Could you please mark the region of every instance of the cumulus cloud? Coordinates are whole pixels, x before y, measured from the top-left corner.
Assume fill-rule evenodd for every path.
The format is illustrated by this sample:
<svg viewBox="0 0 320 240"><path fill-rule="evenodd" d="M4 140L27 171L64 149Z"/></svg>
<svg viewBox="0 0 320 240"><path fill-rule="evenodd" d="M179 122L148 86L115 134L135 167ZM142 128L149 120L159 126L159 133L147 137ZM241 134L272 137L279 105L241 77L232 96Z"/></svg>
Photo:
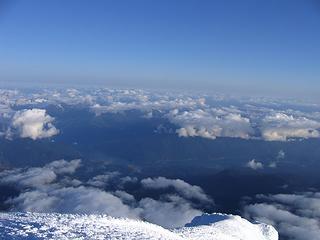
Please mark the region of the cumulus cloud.
<svg viewBox="0 0 320 240"><path fill-rule="evenodd" d="M277 162L270 162L268 166L271 168L276 168L277 166Z"/></svg>
<svg viewBox="0 0 320 240"><path fill-rule="evenodd" d="M96 176L89 180L88 181L87 183L90 185L97 187L106 187L109 183L112 180L120 175L120 173L116 171L112 172L106 172L105 174L99 175Z"/></svg>
<svg viewBox="0 0 320 240"><path fill-rule="evenodd" d="M164 178L150 179L144 179L142 185L149 188L151 182L156 183L156 188L165 188L171 186L175 189L175 192L169 194L161 193L158 199L147 197L138 200L131 194L122 189L113 190L118 185L112 183L112 190L108 190L108 184L112 181L119 182L120 188L127 182L137 183L138 179L134 177L127 176L123 176L118 172L109 172L96 176L85 182L72 178L72 174L81 166L81 160L76 160L68 161L62 160L49 163L43 167L19 169L8 170L0 172L0 183L17 186L20 191L19 195L6 200L6 204L10 205L12 210L19 211L44 212L76 213L95 214L105 214L116 217L125 217L145 220L166 227L180 227L187 223L196 216L202 213L198 208L200 202L204 204L212 201L203 191L200 187L191 185L179 179L173 180ZM193 199L197 199L197 203L193 203Z"/></svg>
<svg viewBox="0 0 320 240"><path fill-rule="evenodd" d="M212 201L209 196L207 196L199 186L191 185L180 179L168 179L164 177L159 177L155 178L150 178L142 179L141 182L142 186L146 188L157 189L162 189L170 187L172 187L179 193L183 196L189 199L193 199L191 198L197 199L203 201L210 202Z"/></svg>
<svg viewBox="0 0 320 240"><path fill-rule="evenodd" d="M275 160L269 163L269 167L272 168L276 168L278 164L281 160L285 159L286 154L285 153L283 150L280 150L277 155Z"/></svg>
<svg viewBox="0 0 320 240"><path fill-rule="evenodd" d="M138 178L137 177L127 176L122 176L120 172L116 171L111 171L113 172L106 172L103 174L102 174L95 176L87 181L87 184L92 186L100 188L104 188L110 186L117 186L117 188L122 189L128 183L134 183L138 182Z"/></svg>
<svg viewBox="0 0 320 240"><path fill-rule="evenodd" d="M60 174L73 174L81 165L81 160L79 159L69 161L63 160L54 161L46 165L45 168L48 168L54 171L55 173Z"/></svg>
<svg viewBox="0 0 320 240"><path fill-rule="evenodd" d="M181 127L176 131L180 137L192 137L197 136L211 139L215 139L217 137L231 137L248 139L253 132L249 119L242 116L238 113L234 113L225 111L220 109L211 109L203 110L201 109L189 111L180 112L177 108L168 114L170 121L176 124Z"/></svg>
<svg viewBox="0 0 320 240"><path fill-rule="evenodd" d="M291 138L320 138L320 133L319 131L320 127L320 122L313 120L311 120L305 117L295 117L292 115L288 115L284 113L274 113L274 114L266 116L262 121L261 134L264 139L270 141L285 141Z"/></svg>
<svg viewBox="0 0 320 240"><path fill-rule="evenodd" d="M23 169L19 169L21 168L11 170L7 170L0 172L0 183L4 183L17 185L21 187L37 187L52 183L57 179L57 175L64 174L70 174L74 173L76 169L81 165L81 160L78 159L70 161L60 160L52 162L48 164L43 167L38 167Z"/></svg>
<svg viewBox="0 0 320 240"><path fill-rule="evenodd" d="M277 158L277 160L281 160L285 158L286 155L284 151L282 150L281 149L278 153Z"/></svg>
<svg viewBox="0 0 320 240"><path fill-rule="evenodd" d="M25 171L21 169L6 171L0 173L1 178L0 182L3 183L12 184L23 187L35 187L40 186L51 183L56 180L57 174L56 176L55 172L49 169L43 168L30 168Z"/></svg>
<svg viewBox="0 0 320 240"><path fill-rule="evenodd" d="M116 190L113 194L121 199L123 202L128 203L134 203L136 199L135 198L134 196L124 191L120 190Z"/></svg>
<svg viewBox="0 0 320 240"><path fill-rule="evenodd" d="M262 163L257 161L258 160L253 159L249 161L248 161L246 165L247 167L252 169L254 170L263 169L263 167L264 167Z"/></svg>
<svg viewBox="0 0 320 240"><path fill-rule="evenodd" d="M320 235L320 192L303 192L305 193L287 194L265 195L258 195L257 198L263 203L252 204L245 206L244 211L245 216L254 220L272 224L279 232L282 236L292 240L318 239Z"/></svg>
<svg viewBox="0 0 320 240"><path fill-rule="evenodd" d="M194 217L202 214L201 210L194 209L190 203L184 199L178 196L171 195L166 197L168 198L164 201L159 201L149 198L144 198L139 202L139 206L143 209L142 213L142 217L147 220L151 222L156 223L164 227L170 228L183 226L187 223L191 221Z"/></svg>
<svg viewBox="0 0 320 240"><path fill-rule="evenodd" d="M12 121L12 127L18 131L20 137L25 138L30 138L34 140L38 139L51 137L59 133L59 131L52 123L54 120L54 118L47 114L45 109L30 109L26 110L17 111L14 115Z"/></svg>

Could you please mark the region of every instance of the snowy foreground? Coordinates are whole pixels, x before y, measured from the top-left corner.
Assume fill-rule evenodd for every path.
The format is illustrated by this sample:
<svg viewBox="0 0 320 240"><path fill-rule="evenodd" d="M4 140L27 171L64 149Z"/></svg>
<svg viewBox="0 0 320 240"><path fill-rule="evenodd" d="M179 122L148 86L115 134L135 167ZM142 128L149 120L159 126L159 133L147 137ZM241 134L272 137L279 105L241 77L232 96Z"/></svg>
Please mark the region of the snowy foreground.
<svg viewBox="0 0 320 240"><path fill-rule="evenodd" d="M182 228L168 230L153 224L136 220L122 219L98 215L82 215L58 214L21 213L0 213L0 239L126 239L130 240L135 239L163 239L182 240L182 239L191 240L278 240L278 232L272 227L265 224L253 224L238 216L227 215L219 214L205 215L194 218L191 223Z"/></svg>

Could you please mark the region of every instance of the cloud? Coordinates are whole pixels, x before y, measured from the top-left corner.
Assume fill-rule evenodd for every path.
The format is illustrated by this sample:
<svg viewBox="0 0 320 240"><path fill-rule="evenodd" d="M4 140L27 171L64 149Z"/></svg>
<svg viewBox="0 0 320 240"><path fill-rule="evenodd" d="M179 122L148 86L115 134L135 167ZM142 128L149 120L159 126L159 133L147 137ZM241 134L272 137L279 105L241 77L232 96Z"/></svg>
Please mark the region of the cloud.
<svg viewBox="0 0 320 240"><path fill-rule="evenodd" d="M77 159L70 161L60 160L52 162L48 164L43 167L38 167L23 169L20 168L12 170L6 170L1 172L0 175L1 178L0 183L12 184L17 185L21 187L37 187L49 184L55 181L58 175L63 174L70 174L74 173L76 169L80 167L81 160Z"/></svg>
<svg viewBox="0 0 320 240"><path fill-rule="evenodd" d="M149 92L136 89L138 90L116 90L109 92L109 96L107 101L103 105L99 103L94 104L90 109L98 115L105 113L113 113L122 112L130 110L139 110L147 113L147 117L152 117L152 110L163 111L168 111L172 109L179 108L179 109L184 108L190 109L199 107L205 105L205 100L204 98L184 96L182 95L178 96L168 93L162 94L158 94L154 92Z"/></svg>
<svg viewBox="0 0 320 240"><path fill-rule="evenodd" d="M245 206L244 211L245 216L254 220L272 224L279 232L282 236L292 240L318 239L320 235L320 192L303 192L305 193L287 194L265 195L258 195L257 198L259 201L263 201L262 203L252 204Z"/></svg>
<svg viewBox="0 0 320 240"><path fill-rule="evenodd" d="M127 183L135 183L139 180L138 179L137 177L125 176L126 177L121 177L119 180L119 185L123 186L124 185Z"/></svg>
<svg viewBox="0 0 320 240"><path fill-rule="evenodd" d="M218 137L227 137L247 139L261 139L269 141L285 141L297 138L320 138L320 114L317 112L303 112L285 108L287 102L274 103L272 100L264 99L261 106L261 99L248 100L248 102L244 102L240 99L230 99L236 103L237 107L230 105L228 97L220 99L216 96L210 96L215 100L214 104L203 97L190 96L181 94L174 97L168 93L162 95L149 92L138 91L140 92L131 91L127 93L128 97L121 91L112 92L112 99L105 106L98 103L92 106L92 110L98 115L107 112L123 112L129 110L139 110L147 113L149 117L153 116L152 111L157 110L172 123L178 126L176 133L181 137L201 137L211 139L215 139ZM273 110L274 105L280 110ZM296 105L301 108L301 104Z"/></svg>
<svg viewBox="0 0 320 240"><path fill-rule="evenodd" d="M95 176L87 181L87 184L92 186L100 188L104 188L110 186L117 186L117 188L122 189L128 183L136 183L138 182L138 178L130 176L122 176L120 172L116 171L111 171L113 172L106 172L103 174Z"/></svg>
<svg viewBox="0 0 320 240"><path fill-rule="evenodd" d="M258 160L253 159L249 161L249 163L248 161L246 165L249 169L250 168L254 170L263 169L263 167L264 167L262 163L257 161Z"/></svg>
<svg viewBox="0 0 320 240"><path fill-rule="evenodd" d="M268 166L271 168L276 168L277 166L277 162L270 162Z"/></svg>
<svg viewBox="0 0 320 240"><path fill-rule="evenodd" d="M14 204L17 211L46 212L75 213L98 214L107 214L116 217L121 217L138 218L138 209L132 209L121 201L121 199L109 193L96 188L91 188L82 186L76 187L64 187L54 188L54 186L48 186L42 189L38 189L22 193L17 197L8 201L9 204Z"/></svg>
<svg viewBox="0 0 320 240"><path fill-rule="evenodd" d="M285 158L286 155L284 151L282 150L281 149L278 153L277 158L277 160L281 160Z"/></svg>
<svg viewBox="0 0 320 240"><path fill-rule="evenodd" d="M127 203L134 203L136 200L134 196L124 191L120 190L116 190L113 194L118 197L124 202Z"/></svg>
<svg viewBox="0 0 320 240"><path fill-rule="evenodd" d="M157 224L167 227L180 227L187 223L194 217L202 213L202 211L197 209L200 205L199 202L203 204L212 203L212 201L203 191L200 187L191 185L179 179L173 180L164 178L150 179L144 179L142 183L136 185L148 187L150 183L155 183L157 188L173 187L175 191L169 195L165 193L160 195L158 199L154 199L148 196L138 200L131 194L122 189L113 189L117 187L123 188L127 182L138 183L138 178L127 176L123 176L118 172L108 172L94 177L87 181L83 182L71 177L81 165L81 160L75 160L69 161L61 160L47 164L43 167L7 170L0 173L0 183L17 186L20 192L17 196L7 199L5 203L10 205L11 210L18 211L45 212L75 213L94 214L105 214L116 217L125 217L145 220ZM111 190L106 190L109 186L110 180L116 183L112 183ZM166 220L169 215L171 220ZM196 203L192 202L196 199Z"/></svg>
<svg viewBox="0 0 320 240"><path fill-rule="evenodd" d="M105 113L124 113L131 110L141 111L141 117L147 117L151 119L155 117L162 117L178 127L172 131L181 137L200 137L214 140L219 137L250 139L260 139L268 141L286 141L298 138L320 138L320 116L319 105L262 98L253 98L245 99L215 95L169 92L146 91L139 89L115 89L101 88L99 89L72 89L35 91L31 93L4 90L0 90L0 114L2 118L0 136L12 137L15 132L22 137L38 139L56 135L59 131L53 125L53 118L44 112L47 106L54 105L62 109L66 106L79 106L91 111L98 115ZM36 107L32 109L19 111L12 110L19 106ZM12 123L8 131L5 130L9 120L15 118L15 124ZM36 120L26 121L34 117ZM305 106L309 110L303 110Z"/></svg>
<svg viewBox="0 0 320 240"><path fill-rule="evenodd" d="M189 199L197 199L206 202L210 202L212 201L209 196L206 195L200 187L193 185L191 185L182 180L178 179L168 179L164 177L159 177L155 178L150 178L142 179L141 182L142 186L146 188L157 189L163 189L167 188L172 187L180 194L185 197Z"/></svg>
<svg viewBox="0 0 320 240"><path fill-rule="evenodd" d="M12 121L12 127L17 130L21 138L30 138L34 140L38 139L51 137L59 133L59 130L55 128L55 127L52 123L54 120L54 118L47 114L45 109L30 109L26 110L17 111L14 115Z"/></svg>
<svg viewBox="0 0 320 240"><path fill-rule="evenodd" d="M201 210L194 209L190 203L181 197L172 195L166 197L169 198L164 201L158 201L150 198L146 198L142 199L139 203L139 207L143 208L142 215L143 219L145 219L150 222L155 223L164 227L171 228L180 227L191 221L194 217L202 214Z"/></svg>
<svg viewBox="0 0 320 240"><path fill-rule="evenodd" d="M81 160L79 159L69 161L63 160L54 161L46 165L45 168L48 168L54 171L55 173L60 174L73 174L81 165Z"/></svg>
<svg viewBox="0 0 320 240"><path fill-rule="evenodd" d="M189 111L185 111L181 112L177 109L172 111L168 115L169 119L172 123L176 124L181 127L177 130L177 134L181 137L193 137L197 136L211 139L215 139L217 137L228 137L241 138L248 139L253 132L249 119L244 117L237 113L228 112L221 109L211 109L203 110L201 109Z"/></svg>
<svg viewBox="0 0 320 240"><path fill-rule="evenodd" d="M99 187L101 188L104 187L108 186L109 182L120 175L120 173L116 171L112 172L108 172L104 174L100 175L98 175L89 180L88 181L87 183L92 186Z"/></svg>
<svg viewBox="0 0 320 240"><path fill-rule="evenodd" d="M120 198L113 194L94 187L83 186L81 182L75 179L69 179L63 178L59 180L56 175L72 174L80 166L81 160L73 160L69 162L61 160L49 163L43 167L36 168L18 169L2 173L1 179L1 183L14 184L20 186L22 192L16 197L7 200L7 203L13 206L16 211L49 212L74 213L85 213L89 214L93 213L106 214L117 217L122 217L139 218L139 209L132 208L124 203ZM121 194L123 199L124 193Z"/></svg>
<svg viewBox="0 0 320 240"><path fill-rule="evenodd" d="M281 160L285 159L286 154L285 153L283 150L280 150L277 155L276 158L276 160L269 163L269 167L272 168L276 168L278 164Z"/></svg>
<svg viewBox="0 0 320 240"><path fill-rule="evenodd" d="M0 182L3 183L16 185L22 187L35 187L40 186L51 183L56 180L57 174L56 176L55 172L49 169L45 168L30 168L25 171L21 169L12 170L6 171L1 172L0 175L1 179Z"/></svg>
<svg viewBox="0 0 320 240"><path fill-rule="evenodd" d="M285 141L291 138L320 138L320 133L319 131L320 127L320 122L313 120L311 120L305 117L295 117L292 115L288 115L284 113L274 113L274 114L266 116L262 121L261 134L264 139L268 141Z"/></svg>

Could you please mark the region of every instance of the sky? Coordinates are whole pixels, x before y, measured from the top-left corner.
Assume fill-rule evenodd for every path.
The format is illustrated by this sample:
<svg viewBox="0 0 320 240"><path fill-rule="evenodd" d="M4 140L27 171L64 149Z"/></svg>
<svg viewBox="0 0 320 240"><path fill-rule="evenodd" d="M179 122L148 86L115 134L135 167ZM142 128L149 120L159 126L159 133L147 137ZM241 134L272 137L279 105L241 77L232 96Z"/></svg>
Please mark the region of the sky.
<svg viewBox="0 0 320 240"><path fill-rule="evenodd" d="M0 86L14 84L18 86L48 86L53 84L128 87L179 89L217 91L244 94L263 94L306 97L317 96L320 89L320 3L316 0L219 0L163 0L159 1L143 0L118 0L111 1L67 0L43 1L39 0L19 1L0 0Z"/></svg>

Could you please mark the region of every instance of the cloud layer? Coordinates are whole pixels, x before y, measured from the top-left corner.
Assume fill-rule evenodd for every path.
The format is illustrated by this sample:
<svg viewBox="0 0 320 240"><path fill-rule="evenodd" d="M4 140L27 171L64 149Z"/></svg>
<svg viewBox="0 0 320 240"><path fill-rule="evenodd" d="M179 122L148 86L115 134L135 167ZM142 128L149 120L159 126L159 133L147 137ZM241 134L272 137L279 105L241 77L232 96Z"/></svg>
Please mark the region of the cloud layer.
<svg viewBox="0 0 320 240"><path fill-rule="evenodd" d="M123 176L118 172L110 172L103 175L94 176L85 183L71 176L81 165L81 160L75 160L69 161L61 160L49 163L43 167L7 170L0 172L0 183L15 186L21 193L17 196L9 199L5 202L10 205L12 210L19 211L44 212L76 213L97 214L106 214L116 217L125 217L137 219L141 219L167 227L179 227L183 226L202 212L198 207L202 204L213 204L213 202L203 191L200 187L191 185L179 179L168 179L161 177L153 179L149 178L141 180L140 185L144 188L148 188L153 187L154 189L165 188L172 186L176 191L168 193L163 193L156 199L150 197L146 197L138 200L132 195L125 191L123 184L129 181L135 183L139 180L129 176ZM114 181L118 186L113 184L112 188L116 187L116 190L107 190L109 181ZM192 203L194 199L198 203Z"/></svg>
<svg viewBox="0 0 320 240"><path fill-rule="evenodd" d="M305 193L290 194L260 195L256 196L261 203L247 205L244 209L245 216L258 221L267 223L272 225L279 231L280 235L284 236L291 240L319 239L320 233L320 192L303 192Z"/></svg>
<svg viewBox="0 0 320 240"><path fill-rule="evenodd" d="M283 100L262 98L237 98L211 94L200 94L169 92L148 91L137 89L111 89L103 88L98 89L79 90L75 89L37 91L30 93L8 90L0 90L2 95L0 99L0 113L2 129L7 125L17 130L20 137L27 137L35 140L56 135L58 131L53 124L54 119L45 112L47 106L54 105L62 109L66 106L80 106L98 115L106 113L124 113L131 110L137 110L142 112L142 117L151 118L155 116L164 118L176 126L175 133L181 137L200 137L214 140L218 137L226 137L248 139L260 139L268 141L286 141L298 138L306 139L311 138L320 138L320 105ZM9 135L4 131L0 130L0 135ZM24 106L24 110L14 110Z"/></svg>

